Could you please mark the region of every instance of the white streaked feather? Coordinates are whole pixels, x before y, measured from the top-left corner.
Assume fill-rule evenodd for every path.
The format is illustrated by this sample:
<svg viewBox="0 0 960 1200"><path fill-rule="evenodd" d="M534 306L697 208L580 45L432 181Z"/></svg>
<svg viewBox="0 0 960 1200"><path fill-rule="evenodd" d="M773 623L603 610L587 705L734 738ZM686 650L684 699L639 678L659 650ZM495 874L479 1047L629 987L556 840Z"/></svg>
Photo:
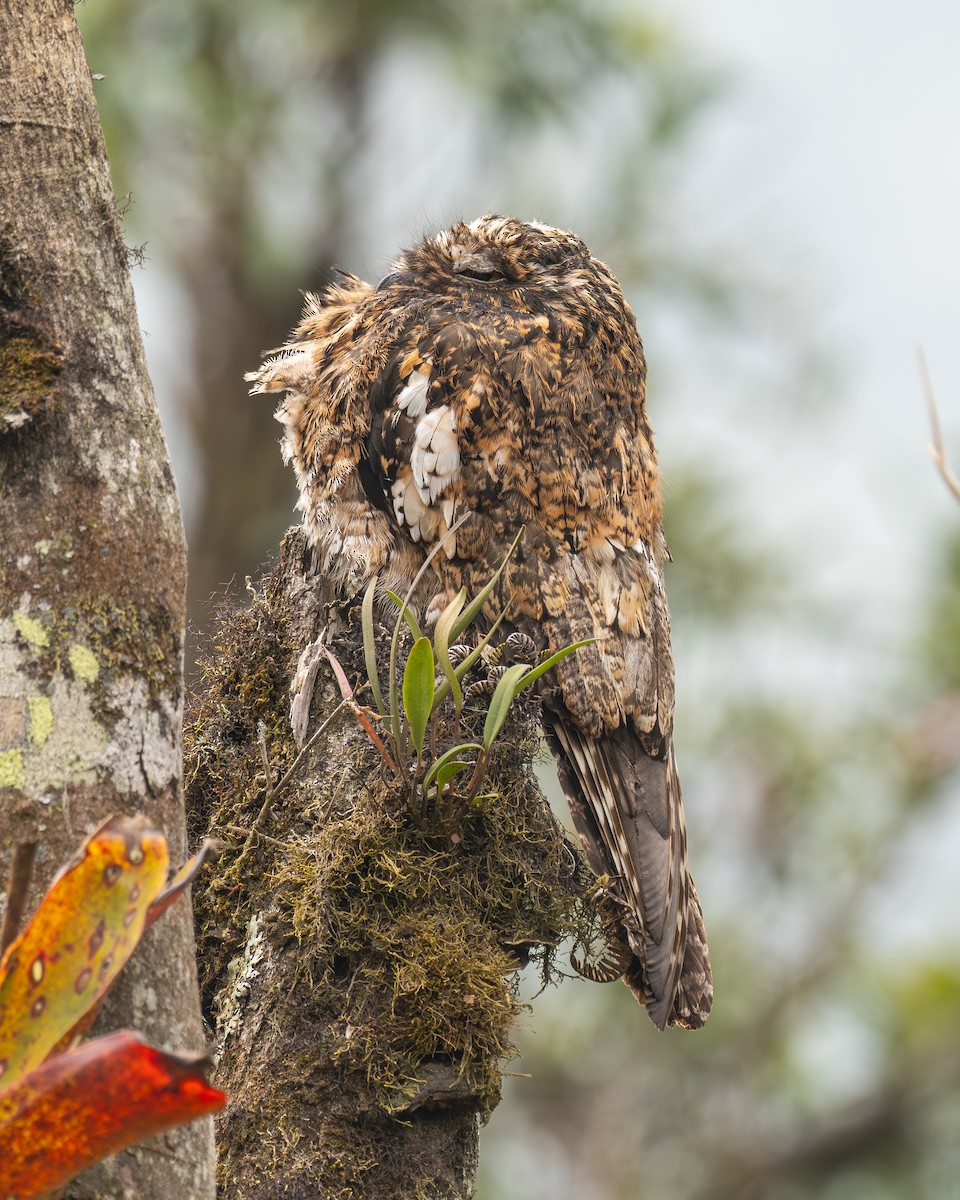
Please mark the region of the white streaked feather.
<svg viewBox="0 0 960 1200"><path fill-rule="evenodd" d="M410 461L416 488L424 504L433 504L458 475L460 466L460 456L456 433L456 419L452 409L445 405L424 414L417 423Z"/></svg>
<svg viewBox="0 0 960 1200"><path fill-rule="evenodd" d="M398 394L395 402L398 410L406 411L410 419L418 419L424 414L427 402L427 393L430 380L430 373L418 370L412 373L407 384Z"/></svg>
<svg viewBox="0 0 960 1200"><path fill-rule="evenodd" d="M436 452L435 467L436 474L441 477L449 477L459 470L460 462L459 449L455 439L452 444L445 438L440 447Z"/></svg>
<svg viewBox="0 0 960 1200"><path fill-rule="evenodd" d="M661 572L649 548L643 539L639 539L632 548L637 553L642 557L646 564L649 576L658 592L663 593L663 584Z"/></svg>
<svg viewBox="0 0 960 1200"><path fill-rule="evenodd" d="M621 587L620 581L612 565L604 564L597 574L596 582L605 621L608 627L613 627L617 620Z"/></svg>

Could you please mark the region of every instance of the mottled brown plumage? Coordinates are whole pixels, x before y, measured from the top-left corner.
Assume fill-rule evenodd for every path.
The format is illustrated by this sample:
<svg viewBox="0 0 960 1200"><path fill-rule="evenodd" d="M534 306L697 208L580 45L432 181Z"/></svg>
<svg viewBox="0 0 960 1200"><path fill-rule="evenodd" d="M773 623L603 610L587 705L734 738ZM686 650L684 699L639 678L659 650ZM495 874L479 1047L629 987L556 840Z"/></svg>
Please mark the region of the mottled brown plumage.
<svg viewBox="0 0 960 1200"><path fill-rule="evenodd" d="M625 979L658 1025L701 1026L711 1008L712 986L700 905L687 865L683 811L672 746L673 666L661 569L666 551L656 457L644 408L645 362L635 320L612 273L571 233L490 215L450 229L405 252L376 289L349 275L308 304L292 340L252 376L256 391L287 392L277 415L285 426L284 451L296 470L306 530L326 569L352 594L377 575L385 587L404 592L429 551L465 512L471 517L445 541L419 600L434 617L462 585L473 593L489 580L521 526L526 532L503 577L499 601L512 600L512 626L551 652L584 637L597 641L564 660L544 698L544 721L589 863L606 880L600 901L608 930L621 947Z"/></svg>

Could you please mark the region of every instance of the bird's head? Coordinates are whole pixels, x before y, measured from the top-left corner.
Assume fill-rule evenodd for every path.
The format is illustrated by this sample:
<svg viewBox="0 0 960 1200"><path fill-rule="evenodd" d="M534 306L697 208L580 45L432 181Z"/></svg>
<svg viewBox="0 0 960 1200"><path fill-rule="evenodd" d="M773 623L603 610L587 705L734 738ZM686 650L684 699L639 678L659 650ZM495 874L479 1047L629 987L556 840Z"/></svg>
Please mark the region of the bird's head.
<svg viewBox="0 0 960 1200"><path fill-rule="evenodd" d="M412 284L432 290L489 292L491 300L499 293L535 289L543 296L580 288L613 287L619 294L619 287L606 267L592 256L583 241L571 233L544 224L488 214L469 223L462 222L429 237L401 255L381 286Z"/></svg>

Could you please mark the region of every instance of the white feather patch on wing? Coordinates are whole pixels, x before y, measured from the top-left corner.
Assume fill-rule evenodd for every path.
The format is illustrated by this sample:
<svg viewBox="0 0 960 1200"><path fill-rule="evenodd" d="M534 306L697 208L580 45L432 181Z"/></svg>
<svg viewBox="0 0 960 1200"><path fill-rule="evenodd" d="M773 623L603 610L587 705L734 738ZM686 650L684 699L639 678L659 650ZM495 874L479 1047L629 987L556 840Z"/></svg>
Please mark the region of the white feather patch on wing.
<svg viewBox="0 0 960 1200"><path fill-rule="evenodd" d="M411 419L417 420L424 414L427 402L427 393L430 380L430 373L418 370L411 374L406 385L397 395L395 403L398 412L394 417L394 423L399 419L399 412L405 411Z"/></svg>
<svg viewBox="0 0 960 1200"><path fill-rule="evenodd" d="M621 582L612 564L605 564L599 571L597 579L597 587L604 617L607 625L612 628L617 624L621 590Z"/></svg>
<svg viewBox="0 0 960 1200"><path fill-rule="evenodd" d="M391 490L395 515L399 523L408 527L411 531L416 527L417 533L413 540L419 540L419 523L426 510L426 504L421 498L409 472L405 471L393 483Z"/></svg>
<svg viewBox="0 0 960 1200"><path fill-rule="evenodd" d="M416 425L414 443L411 454L411 464L414 482L421 499L426 504L433 504L459 474L460 464L459 446L457 440L455 415L449 406L443 405L422 415Z"/></svg>
<svg viewBox="0 0 960 1200"><path fill-rule="evenodd" d="M433 540L441 529L443 518L440 509L430 506L424 501L415 485L410 472L406 470L393 484L391 490L395 515L399 523L406 527L411 541Z"/></svg>

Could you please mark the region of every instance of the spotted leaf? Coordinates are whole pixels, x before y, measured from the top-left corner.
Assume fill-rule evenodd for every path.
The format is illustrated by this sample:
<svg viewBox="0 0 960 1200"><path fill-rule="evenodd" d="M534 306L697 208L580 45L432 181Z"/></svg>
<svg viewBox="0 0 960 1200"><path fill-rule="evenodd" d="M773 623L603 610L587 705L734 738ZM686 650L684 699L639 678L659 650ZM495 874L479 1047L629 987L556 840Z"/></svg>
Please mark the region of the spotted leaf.
<svg viewBox="0 0 960 1200"><path fill-rule="evenodd" d="M143 817L112 816L94 831L56 878L30 923L8 948L0 964L0 1090L8 1088L43 1061L60 1040L103 995L136 946L144 928L149 907L167 881L168 854L165 838Z"/></svg>

